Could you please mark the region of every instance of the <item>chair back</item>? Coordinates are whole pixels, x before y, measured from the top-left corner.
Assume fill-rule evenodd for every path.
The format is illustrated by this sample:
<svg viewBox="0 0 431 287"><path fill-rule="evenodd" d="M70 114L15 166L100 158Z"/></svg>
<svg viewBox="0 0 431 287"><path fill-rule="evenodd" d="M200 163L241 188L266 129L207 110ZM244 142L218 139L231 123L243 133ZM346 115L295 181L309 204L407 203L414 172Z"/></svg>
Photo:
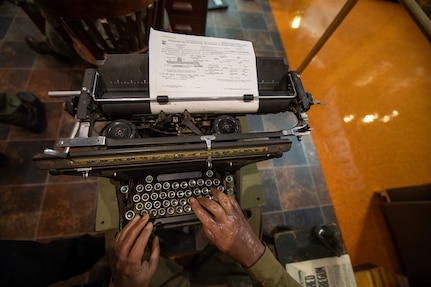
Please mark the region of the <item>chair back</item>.
<svg viewBox="0 0 431 287"><path fill-rule="evenodd" d="M73 44L73 47L78 54L88 62L106 59L106 54L142 53L148 51L148 44L150 28L163 29L163 17L164 11L163 0L71 0L67 1L51 0L35 0L46 20L53 26L54 26L62 37L71 37L65 41Z"/></svg>

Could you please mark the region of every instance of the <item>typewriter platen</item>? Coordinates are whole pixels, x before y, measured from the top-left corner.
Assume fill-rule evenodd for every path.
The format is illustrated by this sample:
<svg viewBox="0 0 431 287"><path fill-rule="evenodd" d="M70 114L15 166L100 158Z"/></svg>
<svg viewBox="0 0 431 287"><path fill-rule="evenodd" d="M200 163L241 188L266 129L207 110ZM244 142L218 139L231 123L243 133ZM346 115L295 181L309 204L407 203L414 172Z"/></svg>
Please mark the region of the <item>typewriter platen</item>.
<svg viewBox="0 0 431 287"><path fill-rule="evenodd" d="M165 96L150 98L148 76L148 55L108 55L107 59L96 68L86 70L81 91L69 92L54 92L55 96L67 94L64 107L70 115L75 117L76 122L69 138L58 139L54 148L49 148L33 158L39 168L48 170L52 175L78 175L110 178L115 183L120 215L120 228L136 215L148 213L156 225L175 226L197 221L188 201L190 197L211 197L211 188L216 188L236 197L239 190L238 170L245 165L277 157L290 150L292 136L299 138L310 131L305 115L313 103L312 96L304 90L300 77L280 58L257 58L259 97L244 95L241 101L258 101L259 107L255 114L291 112L297 117L297 125L292 128L274 131L256 132L245 131L241 124L244 113L225 113L208 107L206 113L181 110L171 113L151 113L152 102L162 105L172 104L182 99L173 99ZM205 104L205 95L191 99Z"/></svg>

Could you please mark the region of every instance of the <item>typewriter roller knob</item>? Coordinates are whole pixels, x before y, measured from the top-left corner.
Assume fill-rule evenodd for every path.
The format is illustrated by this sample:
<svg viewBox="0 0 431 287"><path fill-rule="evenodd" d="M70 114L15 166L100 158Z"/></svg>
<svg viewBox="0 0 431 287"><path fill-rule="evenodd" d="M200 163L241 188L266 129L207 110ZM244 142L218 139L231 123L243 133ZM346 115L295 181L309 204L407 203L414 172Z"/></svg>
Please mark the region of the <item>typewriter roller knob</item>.
<svg viewBox="0 0 431 287"><path fill-rule="evenodd" d="M108 138L117 139L128 139L135 138L136 136L136 126L129 121L125 120L115 120L107 125L106 128L106 135Z"/></svg>
<svg viewBox="0 0 431 287"><path fill-rule="evenodd" d="M213 131L218 134L237 134L239 131L240 127L238 122L234 117L227 115L223 115L216 118L213 123Z"/></svg>

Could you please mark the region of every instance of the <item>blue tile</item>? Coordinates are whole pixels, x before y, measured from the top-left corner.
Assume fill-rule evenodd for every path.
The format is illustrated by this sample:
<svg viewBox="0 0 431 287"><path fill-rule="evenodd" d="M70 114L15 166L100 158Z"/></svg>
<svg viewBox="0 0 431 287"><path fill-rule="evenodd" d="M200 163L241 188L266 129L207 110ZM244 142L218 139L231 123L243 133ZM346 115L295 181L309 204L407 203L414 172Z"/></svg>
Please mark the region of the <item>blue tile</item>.
<svg viewBox="0 0 431 287"><path fill-rule="evenodd" d="M290 150L286 153L284 153L282 157L273 160L273 163L275 167L295 166L298 165L307 165L307 160L303 149L302 142L298 141L297 139L293 137L292 140L292 145Z"/></svg>
<svg viewBox="0 0 431 287"><path fill-rule="evenodd" d="M265 212L276 211L280 211L281 207L279 195L274 172L272 169L268 169L264 170L259 170L259 174L261 181L261 186L265 201L265 205L262 207L262 211Z"/></svg>
<svg viewBox="0 0 431 287"><path fill-rule="evenodd" d="M320 208L311 208L307 209L288 211L284 212L284 216L286 224L286 226L293 229L297 229L310 227L322 224L326 223L325 222Z"/></svg>
<svg viewBox="0 0 431 287"><path fill-rule="evenodd" d="M272 234L272 231L277 227L286 226L285 218L282 212L277 212L273 213L263 213L262 227L264 234Z"/></svg>

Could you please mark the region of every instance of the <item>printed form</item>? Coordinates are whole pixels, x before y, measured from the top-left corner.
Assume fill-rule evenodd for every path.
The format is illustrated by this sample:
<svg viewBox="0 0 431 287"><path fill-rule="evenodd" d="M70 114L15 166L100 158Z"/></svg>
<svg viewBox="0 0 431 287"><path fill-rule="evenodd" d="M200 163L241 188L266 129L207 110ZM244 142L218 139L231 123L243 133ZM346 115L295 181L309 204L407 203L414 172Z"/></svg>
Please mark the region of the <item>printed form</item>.
<svg viewBox="0 0 431 287"><path fill-rule="evenodd" d="M152 113L158 113L162 111L168 113L180 110L186 110L192 113L227 113L234 112L255 113L259 107L256 60L252 43L248 41L178 34L158 31L152 29L150 33L149 48L149 65L150 97L154 99L160 96L166 96L170 99L168 103L151 102ZM254 99L250 101L243 101L244 95L253 95Z"/></svg>

